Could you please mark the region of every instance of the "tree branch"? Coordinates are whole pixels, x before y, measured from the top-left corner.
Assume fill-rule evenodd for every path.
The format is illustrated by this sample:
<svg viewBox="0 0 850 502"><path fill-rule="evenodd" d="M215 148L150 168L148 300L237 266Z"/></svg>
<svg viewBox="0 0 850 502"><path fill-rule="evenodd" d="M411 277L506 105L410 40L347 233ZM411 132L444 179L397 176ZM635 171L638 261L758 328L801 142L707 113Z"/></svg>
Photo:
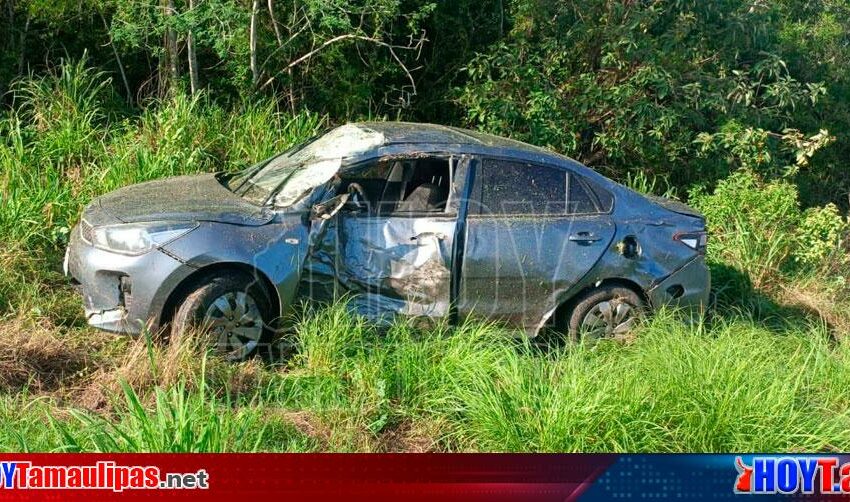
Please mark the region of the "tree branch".
<svg viewBox="0 0 850 502"><path fill-rule="evenodd" d="M340 35L327 40L300 57L292 61L284 67L282 71L287 71L298 65L307 61L326 48L336 43L346 40L356 40L365 41L388 49L392 57L405 73L411 84L413 96L417 93L417 89L415 81L410 71L395 51L396 49L407 50L415 50L420 49L425 40L424 31L422 35L416 43L405 46L394 45L375 38L352 33ZM273 81L274 77L270 77L261 87L265 87Z"/></svg>
<svg viewBox="0 0 850 502"><path fill-rule="evenodd" d="M132 104L133 98L126 74L120 57L116 47L115 47L112 35L108 24L101 10L99 8L97 11L105 29L108 37L109 44L113 52L126 92L126 97L128 104Z"/></svg>

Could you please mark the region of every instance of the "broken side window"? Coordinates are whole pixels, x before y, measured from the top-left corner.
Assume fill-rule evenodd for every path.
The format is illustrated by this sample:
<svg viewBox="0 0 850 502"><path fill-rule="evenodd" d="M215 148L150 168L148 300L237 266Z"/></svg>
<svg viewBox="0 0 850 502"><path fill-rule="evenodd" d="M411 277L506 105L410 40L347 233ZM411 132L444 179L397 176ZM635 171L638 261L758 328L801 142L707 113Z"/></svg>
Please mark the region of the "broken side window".
<svg viewBox="0 0 850 502"><path fill-rule="evenodd" d="M362 197L372 213L383 215L398 213L445 212L451 186L451 163L449 158L427 157L406 159L383 159L348 169L340 175L339 193L356 191L357 195Z"/></svg>
<svg viewBox="0 0 850 502"><path fill-rule="evenodd" d="M393 207L388 207L392 212L399 213L439 212L445 211L451 187L451 164L449 158L422 158L403 162L403 167L395 178L398 182L393 187L395 191L392 195L387 197L388 201L397 196L398 203Z"/></svg>
<svg viewBox="0 0 850 502"><path fill-rule="evenodd" d="M385 162L370 162L347 170L340 175L339 193L353 193L358 200L351 200L347 206L347 210L359 210L371 213L376 212L382 202L381 197L384 192L391 166Z"/></svg>

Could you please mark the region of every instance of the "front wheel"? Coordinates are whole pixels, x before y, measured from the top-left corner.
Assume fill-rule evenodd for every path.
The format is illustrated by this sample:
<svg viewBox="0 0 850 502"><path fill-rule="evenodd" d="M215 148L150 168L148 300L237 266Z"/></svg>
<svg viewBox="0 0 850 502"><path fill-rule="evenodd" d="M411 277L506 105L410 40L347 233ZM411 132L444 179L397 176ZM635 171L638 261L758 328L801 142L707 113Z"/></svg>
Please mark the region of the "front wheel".
<svg viewBox="0 0 850 502"><path fill-rule="evenodd" d="M570 315L568 322L568 334L573 339L606 339L625 340L644 313L646 307L642 298L634 291L628 288L620 286L604 286L588 292L578 299Z"/></svg>
<svg viewBox="0 0 850 502"><path fill-rule="evenodd" d="M178 306L171 323L171 336L173 340L191 331L198 331L203 333L209 338L210 346L227 360L236 361L244 360L253 355L261 344L267 342L271 335L270 324L273 318L270 297L264 287L253 277L245 273L237 272L221 272L198 281L195 286Z"/></svg>

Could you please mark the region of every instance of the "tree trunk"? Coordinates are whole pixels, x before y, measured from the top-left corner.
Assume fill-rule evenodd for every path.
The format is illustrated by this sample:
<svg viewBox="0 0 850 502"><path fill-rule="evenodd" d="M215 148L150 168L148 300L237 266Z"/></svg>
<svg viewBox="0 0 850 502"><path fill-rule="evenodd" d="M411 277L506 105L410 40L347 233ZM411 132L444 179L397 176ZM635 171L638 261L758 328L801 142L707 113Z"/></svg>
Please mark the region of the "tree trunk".
<svg viewBox="0 0 850 502"><path fill-rule="evenodd" d="M297 105L295 91L295 75L292 68L287 68L287 75L288 79L287 86L287 96L291 111L295 116ZM287 43L291 42L298 33L297 30L293 35L293 27L297 25L297 17L299 10L297 6L297 0L293 0L292 10L289 22L286 24L289 38ZM309 20L305 19L305 23L309 23Z"/></svg>
<svg viewBox="0 0 850 502"><path fill-rule="evenodd" d="M260 5L260 0L253 0L252 5L252 9L250 21L249 41L250 47L250 66L254 85L256 86L259 82L260 74L258 65L257 46L257 21Z"/></svg>
<svg viewBox="0 0 850 502"><path fill-rule="evenodd" d="M191 28L190 27L187 37L187 55L190 80L190 91L193 96L199 89L199 81L198 66L195 49L194 36ZM189 0L188 6L190 11L195 8L195 0Z"/></svg>
<svg viewBox="0 0 850 502"><path fill-rule="evenodd" d="M292 68L287 69L288 77L288 99L290 106L291 112L296 115L296 98L294 92L294 77L293 73Z"/></svg>
<svg viewBox="0 0 850 502"><path fill-rule="evenodd" d="M114 44L113 38L111 34L110 28L105 18L100 10L98 9L99 16L107 33L109 44L112 49L126 93L126 97L128 104L132 105L133 97L125 71L119 54Z"/></svg>
<svg viewBox="0 0 850 502"><path fill-rule="evenodd" d="M174 29L170 26L171 22L170 18L176 14L176 11L173 0L166 0L165 5L165 14L167 26L165 33L165 69L167 73L164 89L167 93L172 93L175 89L179 75L178 70L178 55L177 38Z"/></svg>
<svg viewBox="0 0 850 502"><path fill-rule="evenodd" d="M24 70L25 61L26 55L26 51L27 37L30 24L31 18L29 14L27 14L25 25L23 30L20 34L19 43L18 66L18 75L23 74Z"/></svg>

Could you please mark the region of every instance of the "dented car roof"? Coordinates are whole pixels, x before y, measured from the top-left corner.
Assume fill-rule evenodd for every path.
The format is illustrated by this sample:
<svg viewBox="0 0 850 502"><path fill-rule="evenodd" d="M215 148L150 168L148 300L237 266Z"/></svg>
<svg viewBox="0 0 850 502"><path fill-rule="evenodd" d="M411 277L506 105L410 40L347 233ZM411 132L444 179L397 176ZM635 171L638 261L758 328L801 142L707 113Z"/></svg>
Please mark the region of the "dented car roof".
<svg viewBox="0 0 850 502"><path fill-rule="evenodd" d="M447 126L431 124L400 122L361 122L348 125L373 131L385 136L381 146L386 147L396 146L401 147L408 146L407 150L413 150L427 146L444 146L451 151L461 151L471 153L496 150L509 150L515 153L521 152L537 156L544 156L549 157L553 160L565 161L579 165L576 161L546 149L518 141L477 131Z"/></svg>

